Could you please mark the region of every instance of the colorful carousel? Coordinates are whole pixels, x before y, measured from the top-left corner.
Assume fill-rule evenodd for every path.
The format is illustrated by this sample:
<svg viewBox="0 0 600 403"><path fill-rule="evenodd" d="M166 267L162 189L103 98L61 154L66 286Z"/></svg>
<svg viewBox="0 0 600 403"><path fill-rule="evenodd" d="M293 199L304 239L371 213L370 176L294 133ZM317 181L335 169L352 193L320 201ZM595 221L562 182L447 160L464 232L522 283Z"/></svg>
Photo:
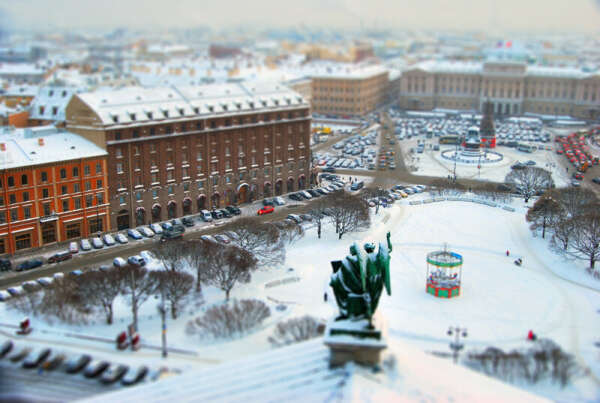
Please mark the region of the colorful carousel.
<svg viewBox="0 0 600 403"><path fill-rule="evenodd" d="M461 255L444 249L445 250L431 252L427 256L427 269L426 292L434 296L441 298L452 298L460 295L463 259Z"/></svg>

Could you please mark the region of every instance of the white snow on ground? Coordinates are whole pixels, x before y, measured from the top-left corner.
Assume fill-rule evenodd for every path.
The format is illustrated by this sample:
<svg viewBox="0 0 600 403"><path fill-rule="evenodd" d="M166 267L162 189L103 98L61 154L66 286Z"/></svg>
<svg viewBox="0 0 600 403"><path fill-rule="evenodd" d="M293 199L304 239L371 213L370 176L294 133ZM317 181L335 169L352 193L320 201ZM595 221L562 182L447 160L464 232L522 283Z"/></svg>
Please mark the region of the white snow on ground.
<svg viewBox="0 0 600 403"><path fill-rule="evenodd" d="M532 153L525 153L512 148L503 147L496 147L493 151L500 153L504 158L498 163L481 164L481 169L477 169L477 163L473 164L457 163L456 168L457 177L488 180L498 182L503 182L506 176L511 170L510 166L518 161L523 162L531 160L536 162L536 166L550 171L557 187L567 186L571 180L570 176L572 169L568 173L560 164L560 159L565 157L550 150L538 150ZM434 151L427 146L423 154L408 154L410 147L404 145L405 161L407 165L416 166L418 170L411 172L416 175L447 177L453 174L454 162L441 157L441 152L448 150L455 151L455 146L442 145L439 151Z"/></svg>
<svg viewBox="0 0 600 403"><path fill-rule="evenodd" d="M243 338L220 342L207 342L185 334L185 324L209 305L223 301L224 294L212 287L203 287L204 305L197 307L191 303L177 321L168 320L168 346L194 351L198 355L171 354L165 364L183 370L204 367L272 349L267 340L278 321L307 314L326 320L338 312L328 285L331 269L329 261L346 257L351 242L384 241L386 231L392 231L392 296L383 295L379 306L387 319L392 340L403 341L425 351L448 351L447 327L457 325L469 328L466 349L482 349L492 345L506 350L527 347L526 335L530 328L542 338L551 338L576 357L579 363L593 372L591 376L579 375L574 383L565 389L547 382L536 385L519 385L529 391L558 401L594 401L600 398L600 363L595 343L600 329L598 318L600 284L584 272L585 262L569 260L553 254L547 247L547 241L532 236L524 219L525 210L521 200L515 201L516 213L473 203L448 201L412 206L407 199L381 211L373 217L371 230L365 232L346 234L340 242L328 224L321 240L317 240L315 229L308 229L305 237L289 248L286 264L279 268L262 269L255 273L250 284L235 286L232 298L261 298L270 304L272 315L260 328ZM53 331L70 331L112 338L130 322L129 308L120 299L116 307L115 325L98 324L77 327L58 324L48 325L37 319L33 320L34 331L31 342L46 341L80 349L88 349L121 362L161 361L159 352L143 349L136 353L115 352L112 345L73 339L39 332L45 329ZM426 253L443 247L446 242L451 250L463 255L463 289L460 297L448 300L435 298L425 292ZM145 343L160 345L160 329L155 300L149 300L141 309L140 332ZM17 323L23 315L6 309L5 304L0 304L2 323ZM300 281L266 288L268 282L299 276ZM523 257L523 267L517 267L512 262L517 257ZM288 305L283 312L274 308L281 303ZM322 301L325 291L329 294L328 302ZM504 254L508 248L512 254L509 258ZM470 384L456 387L469 388Z"/></svg>

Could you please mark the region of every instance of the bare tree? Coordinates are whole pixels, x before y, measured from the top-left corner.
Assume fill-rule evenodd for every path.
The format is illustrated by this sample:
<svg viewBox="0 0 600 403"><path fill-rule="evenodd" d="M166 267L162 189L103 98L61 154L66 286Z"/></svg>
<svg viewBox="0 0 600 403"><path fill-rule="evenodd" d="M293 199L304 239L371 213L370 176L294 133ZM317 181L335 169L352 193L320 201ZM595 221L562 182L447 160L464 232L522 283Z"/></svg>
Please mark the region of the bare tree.
<svg viewBox="0 0 600 403"><path fill-rule="evenodd" d="M567 218L563 216L562 219L556 221L553 226L553 235L550 242L551 247L558 251L563 252L567 252L569 249L572 234L576 229L576 221L572 218Z"/></svg>
<svg viewBox="0 0 600 403"><path fill-rule="evenodd" d="M154 292L156 286L154 277L150 276L148 271L145 268L133 265L129 265L120 269L124 272L123 279L123 293L130 297L127 301L132 310L133 324L136 332L138 328L138 312L140 307Z"/></svg>
<svg viewBox="0 0 600 403"><path fill-rule="evenodd" d="M346 233L369 227L370 223L369 211L367 202L361 198L344 192L340 192L334 196L332 206L329 210L330 215L329 218L335 227L339 240Z"/></svg>
<svg viewBox="0 0 600 403"><path fill-rule="evenodd" d="M311 203L309 212L307 213L311 216L317 227L317 234L319 239L321 238L322 230L322 226L327 216L328 209L332 206L332 201L335 195L331 194L318 199Z"/></svg>
<svg viewBox="0 0 600 403"><path fill-rule="evenodd" d="M553 187L554 183L550 172L538 167L524 167L526 168L513 170L505 177L505 182L524 198L525 203L527 203L531 197Z"/></svg>
<svg viewBox="0 0 600 403"><path fill-rule="evenodd" d="M173 319L176 319L180 309L193 288L194 280L193 276L187 273L171 270L166 270L164 271L153 271L150 274L156 287L155 292L163 298L169 301L171 306L171 315Z"/></svg>
<svg viewBox="0 0 600 403"><path fill-rule="evenodd" d="M325 325L313 317L307 315L302 317L291 319L287 321L278 323L273 336L269 337L270 343L276 347L288 345L320 336L324 333Z"/></svg>
<svg viewBox="0 0 600 403"><path fill-rule="evenodd" d="M203 241L194 240L190 241L185 241L184 246L184 252L182 257L187 263L191 270L195 271L196 277L195 293L201 293L201 284L208 280L208 271L205 262L205 258L203 250L204 246Z"/></svg>
<svg viewBox="0 0 600 403"><path fill-rule="evenodd" d="M561 189L556 189L548 192L554 200L558 201L565 212L566 217L575 217L577 216L598 208L599 201L595 193L591 189L572 187Z"/></svg>
<svg viewBox="0 0 600 403"><path fill-rule="evenodd" d="M299 225L294 222L290 220L283 220L274 224L280 232L280 236L282 243L289 245L299 240L304 237L305 233L303 226Z"/></svg>
<svg viewBox="0 0 600 403"><path fill-rule="evenodd" d="M61 279L56 279L52 284L45 288L42 301L40 307L40 312L49 317L54 317L66 323L85 323L92 314L95 307L91 303L80 291L81 279L80 277L67 276Z"/></svg>
<svg viewBox="0 0 600 403"><path fill-rule="evenodd" d="M570 245L571 253L575 256L587 259L589 262L590 269L594 269L595 263L600 257L600 213L596 212L591 212L574 218L573 217L573 222L575 229L572 233Z"/></svg>
<svg viewBox="0 0 600 403"><path fill-rule="evenodd" d="M182 242L164 242L166 243L161 243L156 247L152 249L152 254L164 265L165 270L172 271L181 270L183 266L183 256L185 255L186 249L185 247L186 243Z"/></svg>
<svg viewBox="0 0 600 403"><path fill-rule="evenodd" d="M537 231L538 228L542 227L542 238L545 238L546 228L549 227L554 227L555 223L563 218L561 205L550 194L546 193L540 197L528 211L526 216L526 220L531 223L530 227L532 231Z"/></svg>
<svg viewBox="0 0 600 403"><path fill-rule="evenodd" d="M205 259L205 263L209 274L208 282L224 291L226 295L226 300L229 300L230 292L237 282L249 282L251 277L251 272L257 268L257 260L251 252L236 245L225 245L210 241L203 241L203 251Z"/></svg>
<svg viewBox="0 0 600 403"><path fill-rule="evenodd" d="M232 243L254 255L257 260L259 265L272 265L282 263L285 259L285 248L278 229L273 224L263 222L255 218L246 217L242 217L224 227L224 230L231 231L234 235Z"/></svg>
<svg viewBox="0 0 600 403"><path fill-rule="evenodd" d="M85 299L86 298L92 305L100 307L105 316L106 322L109 325L113 323L113 303L116 297L122 292L123 282L123 272L119 269L112 269L106 272L96 271L88 271L83 274L80 282L79 291Z"/></svg>

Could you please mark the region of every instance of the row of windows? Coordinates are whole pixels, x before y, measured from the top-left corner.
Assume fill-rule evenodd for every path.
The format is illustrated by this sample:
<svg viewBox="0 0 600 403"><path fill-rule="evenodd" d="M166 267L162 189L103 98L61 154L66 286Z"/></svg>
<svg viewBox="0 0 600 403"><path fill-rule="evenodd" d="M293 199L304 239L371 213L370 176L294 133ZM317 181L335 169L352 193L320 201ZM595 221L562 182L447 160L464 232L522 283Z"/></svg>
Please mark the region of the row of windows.
<svg viewBox="0 0 600 403"><path fill-rule="evenodd" d="M25 186L29 184L29 174L21 174L20 177L20 185ZM48 183L48 171L40 171L40 183ZM16 178L12 175L7 177L7 183L8 187L12 187L16 186ZM59 172L60 179L67 179L67 168L61 168ZM73 167L71 171L71 177L75 178L79 176L79 167ZM91 165L84 165L84 175L86 176L91 175ZM95 174L102 174L102 167L101 163L97 163L95 169ZM0 178L0 188L4 187L3 186L2 178Z"/></svg>
<svg viewBox="0 0 600 403"><path fill-rule="evenodd" d="M63 212L81 209L84 203L86 208L94 206L94 195L87 195L84 197L77 197L61 199L60 204ZM28 219L32 217L32 205L26 205L28 206L15 207L8 210L12 222L17 221L20 219ZM48 202L44 202L42 205L42 215L47 216L53 213L52 203ZM0 224L6 223L7 213L6 209L5 210L0 211ZM104 197L102 193L98 193L95 198L98 206L104 203Z"/></svg>
<svg viewBox="0 0 600 403"><path fill-rule="evenodd" d="M14 204L18 202L26 202L30 200L30 194L27 190L21 193L21 200L17 200L17 193L9 194L9 204ZM50 197L50 188L41 188L41 198L46 198ZM71 187L72 191L71 193L77 193L81 192L80 185L79 183L73 183ZM69 186L63 184L60 189L60 194L64 195L69 193ZM85 191L92 190L92 185L90 181L84 181ZM102 188L102 180L96 180L96 189ZM0 206L4 205L4 197L0 195Z"/></svg>

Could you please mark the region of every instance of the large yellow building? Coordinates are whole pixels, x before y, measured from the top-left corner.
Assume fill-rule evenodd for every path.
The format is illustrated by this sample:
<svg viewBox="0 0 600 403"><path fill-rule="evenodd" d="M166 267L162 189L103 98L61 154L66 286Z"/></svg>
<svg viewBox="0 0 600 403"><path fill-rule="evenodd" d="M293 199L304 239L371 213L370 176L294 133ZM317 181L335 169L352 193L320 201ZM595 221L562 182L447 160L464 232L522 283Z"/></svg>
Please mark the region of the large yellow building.
<svg viewBox="0 0 600 403"><path fill-rule="evenodd" d="M481 63L428 61L411 66L402 73L399 96L399 103L402 108L414 110L429 110L437 108L481 110L483 103L488 100L494 104L494 113L500 115L520 115L526 113L549 115L568 115L582 119L600 119L600 73L589 73L573 68L534 66L516 62L487 62Z"/></svg>

